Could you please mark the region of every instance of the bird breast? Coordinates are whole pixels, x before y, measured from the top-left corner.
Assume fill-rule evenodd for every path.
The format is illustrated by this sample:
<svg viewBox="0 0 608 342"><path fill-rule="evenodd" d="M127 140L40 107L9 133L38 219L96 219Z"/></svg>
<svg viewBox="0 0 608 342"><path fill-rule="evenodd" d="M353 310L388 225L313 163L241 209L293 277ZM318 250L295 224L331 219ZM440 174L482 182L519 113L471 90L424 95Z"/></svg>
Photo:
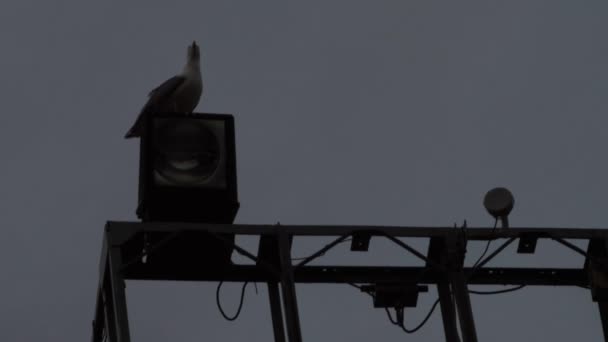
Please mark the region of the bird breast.
<svg viewBox="0 0 608 342"><path fill-rule="evenodd" d="M193 112L195 108L198 104L201 97L202 91L202 82L200 78L192 77L188 77L185 81L176 91L175 96L175 101L176 107L177 112L184 112L189 113Z"/></svg>

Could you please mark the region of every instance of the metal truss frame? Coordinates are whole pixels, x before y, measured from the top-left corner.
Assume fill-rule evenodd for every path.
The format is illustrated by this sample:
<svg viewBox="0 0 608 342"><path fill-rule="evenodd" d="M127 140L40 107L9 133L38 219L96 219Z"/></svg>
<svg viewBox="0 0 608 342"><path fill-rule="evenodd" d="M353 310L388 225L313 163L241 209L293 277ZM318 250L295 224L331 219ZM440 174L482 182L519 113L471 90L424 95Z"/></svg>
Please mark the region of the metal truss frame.
<svg viewBox="0 0 608 342"><path fill-rule="evenodd" d="M495 285L577 286L590 288L593 301L598 303L604 335L604 340L608 342L608 229L518 228L501 229L481 228L423 227L345 226L233 225L154 222L108 222L105 228L99 271L99 281L91 342L111 341L130 342L125 289L125 280L166 280L260 282L267 282L274 335L277 342L302 342L295 283L401 283L435 285L438 291L446 342L478 342L468 288L468 284ZM386 238L403 248L405 252L424 260L425 266L361 266L307 265L333 247L351 237L364 238ZM484 267L488 262L515 241L519 241L519 252L533 253L537 239L550 239L583 256L586 262L578 268L534 268ZM181 251L191 249L200 242L209 244L211 240L256 262L252 265L237 265L230 263L203 266L196 260L178 263L170 260L146 264L143 259L157 255L168 248ZM294 264L291 254L292 239L305 236L335 236L335 240L307 258ZM505 241L474 268L464 266L467 242L472 240L482 241L497 240ZM254 235L260 237L260 247L257 255L234 244L234 235ZM402 238L425 238L429 240L428 252L423 253L411 247ZM588 249L584 250L571 243L572 239L588 241ZM145 239L152 234L163 237L152 244ZM188 239L177 239L187 234Z"/></svg>

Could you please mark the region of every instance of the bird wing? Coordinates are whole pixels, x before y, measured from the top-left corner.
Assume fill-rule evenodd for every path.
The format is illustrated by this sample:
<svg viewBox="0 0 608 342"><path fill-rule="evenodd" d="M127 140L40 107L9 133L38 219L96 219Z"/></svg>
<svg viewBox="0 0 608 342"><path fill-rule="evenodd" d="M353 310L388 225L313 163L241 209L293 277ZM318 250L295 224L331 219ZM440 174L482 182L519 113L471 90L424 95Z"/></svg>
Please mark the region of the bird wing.
<svg viewBox="0 0 608 342"><path fill-rule="evenodd" d="M179 76L174 76L170 78L157 87L150 91L149 96L152 100L153 97L170 97L174 92L186 79L186 77L181 75L177 75Z"/></svg>
<svg viewBox="0 0 608 342"><path fill-rule="evenodd" d="M144 118L148 114L167 110L172 101L172 97L177 89L185 82L186 77L182 76L175 76L170 78L157 87L150 91L147 103L145 104L135 122L126 134L124 138L140 137L143 127Z"/></svg>

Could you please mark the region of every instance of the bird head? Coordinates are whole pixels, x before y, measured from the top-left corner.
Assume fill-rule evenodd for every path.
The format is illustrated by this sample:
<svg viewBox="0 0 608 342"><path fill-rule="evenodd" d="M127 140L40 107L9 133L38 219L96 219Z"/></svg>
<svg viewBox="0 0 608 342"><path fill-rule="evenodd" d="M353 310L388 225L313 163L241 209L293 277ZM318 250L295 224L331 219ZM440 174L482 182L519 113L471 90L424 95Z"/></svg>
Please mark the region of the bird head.
<svg viewBox="0 0 608 342"><path fill-rule="evenodd" d="M200 60L200 52L199 47L194 40L193 42L188 48L188 62L190 63L194 62L198 63Z"/></svg>

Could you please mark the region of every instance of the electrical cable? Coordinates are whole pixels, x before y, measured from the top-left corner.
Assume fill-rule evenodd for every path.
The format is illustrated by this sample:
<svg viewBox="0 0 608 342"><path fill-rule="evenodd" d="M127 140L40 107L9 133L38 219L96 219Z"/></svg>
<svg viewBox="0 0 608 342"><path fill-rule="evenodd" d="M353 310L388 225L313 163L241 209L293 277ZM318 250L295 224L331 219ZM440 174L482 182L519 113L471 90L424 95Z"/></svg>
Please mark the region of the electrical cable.
<svg viewBox="0 0 608 342"><path fill-rule="evenodd" d="M494 238L493 237L495 232L497 228L498 218L496 218L494 225L491 232L491 237L488 241L485 247L483 252L476 261L473 265L469 274L469 279L477 270L479 265L487 253L489 249L490 245ZM468 290L469 293L480 295L491 295L512 292L519 290L525 287L527 285L519 285L512 288L490 291Z"/></svg>
<svg viewBox="0 0 608 342"><path fill-rule="evenodd" d="M389 319L393 324L398 326L405 332L409 334L412 334L416 332L424 326L430 318L435 310L440 301L439 297L436 300L429 311L425 317L416 327L412 329L408 329L404 324L392 319L392 317L388 308L386 308L386 311L389 317ZM404 309L400 309L398 310L402 310Z"/></svg>
<svg viewBox="0 0 608 342"><path fill-rule="evenodd" d="M493 236L497 228L498 218L496 218L494 225L491 232L491 237L488 241L485 247L483 252L472 266L469 276L470 278L477 270L479 265L487 253L489 249L490 245L493 240ZM525 287L527 285L519 285L512 288L490 291L468 290L469 293L480 295L491 295L512 292L519 290Z"/></svg>
<svg viewBox="0 0 608 342"><path fill-rule="evenodd" d="M468 290L469 293L480 295L491 295L512 292L519 290L525 287L527 285L519 285L512 288L505 289L492 291L488 291Z"/></svg>
<svg viewBox="0 0 608 342"><path fill-rule="evenodd" d="M469 277L475 272L477 267L479 264L483 259L488 251L490 245L493 240L493 236L495 231L497 227L498 218L496 218L495 221L494 226L491 232L491 237L488 241L483 252L474 264L473 264L471 272L469 276Z"/></svg>
<svg viewBox="0 0 608 342"><path fill-rule="evenodd" d="M395 325L399 325L398 321L396 320L398 319L393 319L393 318L390 312L389 308L385 308L385 311L387 315L390 322Z"/></svg>
<svg viewBox="0 0 608 342"><path fill-rule="evenodd" d="M226 314L223 309L220 302L220 290L223 283L221 280L218 284L216 291L216 303L219 310L221 314L225 319L229 321L233 321L237 319L241 312L242 306L243 308L244 296L246 287L248 284L248 282L245 282L242 287L241 292L240 300L238 308L234 316L231 317Z"/></svg>

